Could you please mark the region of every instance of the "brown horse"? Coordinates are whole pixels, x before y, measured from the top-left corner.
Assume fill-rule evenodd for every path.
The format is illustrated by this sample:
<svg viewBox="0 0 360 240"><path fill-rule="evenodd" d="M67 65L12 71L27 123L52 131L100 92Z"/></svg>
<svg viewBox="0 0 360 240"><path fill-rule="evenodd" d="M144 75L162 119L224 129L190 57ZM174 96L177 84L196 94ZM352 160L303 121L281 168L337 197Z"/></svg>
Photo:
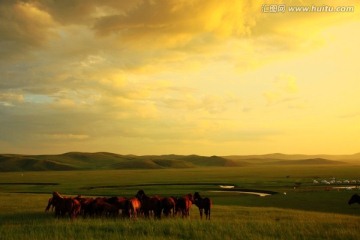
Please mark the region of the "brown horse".
<svg viewBox="0 0 360 240"><path fill-rule="evenodd" d="M357 194L353 194L355 195L351 195L353 196L349 199L348 204L350 205L356 203L360 204L360 196Z"/></svg>
<svg viewBox="0 0 360 240"><path fill-rule="evenodd" d="M117 206L114 205L107 202L108 200L108 198L102 197L98 197L91 202L90 206L91 216L99 216L97 217L106 216L104 217L110 216L114 217L118 215L119 214L119 210Z"/></svg>
<svg viewBox="0 0 360 240"><path fill-rule="evenodd" d="M210 215L212 204L212 203L211 199L206 197L207 198L202 198L198 192L195 192L194 195L194 203L199 209L200 214L200 218L202 219L203 213L203 211L205 211L206 219L209 219L210 221Z"/></svg>
<svg viewBox="0 0 360 240"><path fill-rule="evenodd" d="M75 199L61 196L58 192L53 192L52 203L55 207L55 216L60 217L60 216L64 217L67 213L71 219L75 218L78 214L79 214L81 209L81 205L79 201Z"/></svg>
<svg viewBox="0 0 360 240"><path fill-rule="evenodd" d="M137 216L140 212L141 207L141 203L139 199L135 197L128 199L125 202L125 207L123 213L123 215L129 218L136 218Z"/></svg>
<svg viewBox="0 0 360 240"><path fill-rule="evenodd" d="M190 209L192 205L193 199L193 198L192 194L188 194L184 196L183 197L177 198L176 205L176 213L180 211L182 215L183 219L185 217L189 217L190 215Z"/></svg>
<svg viewBox="0 0 360 240"><path fill-rule="evenodd" d="M166 197L161 200L162 210L165 216L168 217L171 213L172 211L172 215L175 216L176 200L172 197Z"/></svg>
<svg viewBox="0 0 360 240"><path fill-rule="evenodd" d="M161 198L157 196L150 197L146 195L144 191L143 190L139 190L136 195L136 199L137 198L140 200L141 204L141 209L144 214L145 217L148 218L150 217L150 212L153 212L154 214L154 218L161 218Z"/></svg>
<svg viewBox="0 0 360 240"><path fill-rule="evenodd" d="M85 198L80 195L78 195L78 196L73 199L75 199L79 201L81 206L81 213L83 217L90 216L92 215L91 203L94 201L94 198Z"/></svg>

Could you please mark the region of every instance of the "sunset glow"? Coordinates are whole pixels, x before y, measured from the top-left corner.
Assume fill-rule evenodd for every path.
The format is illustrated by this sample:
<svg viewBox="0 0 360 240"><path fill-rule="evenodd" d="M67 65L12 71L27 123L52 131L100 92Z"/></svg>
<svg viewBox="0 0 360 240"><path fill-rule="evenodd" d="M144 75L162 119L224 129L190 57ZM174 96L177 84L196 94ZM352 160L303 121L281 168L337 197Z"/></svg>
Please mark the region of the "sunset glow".
<svg viewBox="0 0 360 240"><path fill-rule="evenodd" d="M259 1L241 0L218 1L212 0L103 0L76 0L71 1L4 1L0 5L0 152L35 154L81 151L92 152L104 151L125 154L192 154L211 155L260 154L273 152L315 154L319 153L340 154L360 152L360 57L360 1L288 0ZM320 9L316 12L290 12L289 6L351 6L354 11L330 12ZM284 12L269 12L273 6L285 6Z"/></svg>

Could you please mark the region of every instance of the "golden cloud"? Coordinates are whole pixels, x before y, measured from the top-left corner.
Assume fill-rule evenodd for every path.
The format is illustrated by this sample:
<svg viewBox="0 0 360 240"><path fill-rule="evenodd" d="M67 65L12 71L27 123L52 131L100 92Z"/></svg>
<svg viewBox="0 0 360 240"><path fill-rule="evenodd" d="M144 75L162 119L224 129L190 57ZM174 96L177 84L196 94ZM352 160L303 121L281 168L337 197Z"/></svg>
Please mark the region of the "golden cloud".
<svg viewBox="0 0 360 240"><path fill-rule="evenodd" d="M8 2L2 3L0 6L0 33L1 37L0 42L0 52L1 58L6 59L14 55L21 55L23 51L29 50L33 47L37 47L42 45L49 39L52 34L49 30L54 26L54 22L51 16L46 12L38 8L35 4L28 2L15 1L14 3Z"/></svg>

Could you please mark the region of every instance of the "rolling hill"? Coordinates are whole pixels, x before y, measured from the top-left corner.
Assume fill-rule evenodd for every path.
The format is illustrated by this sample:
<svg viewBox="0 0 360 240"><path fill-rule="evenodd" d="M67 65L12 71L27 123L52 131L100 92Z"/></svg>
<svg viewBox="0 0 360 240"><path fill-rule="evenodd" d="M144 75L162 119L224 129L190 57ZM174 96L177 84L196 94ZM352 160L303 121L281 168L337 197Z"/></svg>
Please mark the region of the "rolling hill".
<svg viewBox="0 0 360 240"><path fill-rule="evenodd" d="M80 170L130 169L151 169L174 168L218 167L236 167L256 165L316 165L345 164L348 162L355 162L359 163L360 154L348 155L289 155L277 153L273 154L259 155L229 156L210 156L188 155L147 155L143 156L129 155L123 155L105 152L90 153L76 152L69 152L64 154L52 155L30 155L8 154L0 154L0 172L17 171L57 171Z"/></svg>
<svg viewBox="0 0 360 240"><path fill-rule="evenodd" d="M236 161L215 156L210 157L194 155L182 156L184 155L152 155L146 156L122 155L104 152L92 153L70 152L57 155L27 155L5 154L0 154L0 171L4 172L9 171L40 171L51 170L55 171L74 170L90 170L113 169L150 169L173 168L190 168L201 167L232 166L241 166L247 163Z"/></svg>
<svg viewBox="0 0 360 240"><path fill-rule="evenodd" d="M272 153L274 154L252 155L237 155L223 156L223 158L229 159L235 161L241 160L242 161L246 161L254 163L260 163L280 161L285 160L283 161L305 160L309 160L314 159L312 160L321 159L335 161L340 161L360 163L360 153L353 154L349 155L334 155L320 154L314 155L296 154L292 154Z"/></svg>

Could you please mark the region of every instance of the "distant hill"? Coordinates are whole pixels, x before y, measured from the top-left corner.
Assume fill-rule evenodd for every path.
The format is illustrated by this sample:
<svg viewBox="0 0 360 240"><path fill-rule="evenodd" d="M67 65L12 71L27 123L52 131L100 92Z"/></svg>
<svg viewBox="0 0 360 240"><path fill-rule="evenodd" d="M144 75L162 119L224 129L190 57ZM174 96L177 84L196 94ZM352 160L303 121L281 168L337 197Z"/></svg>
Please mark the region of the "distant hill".
<svg viewBox="0 0 360 240"><path fill-rule="evenodd" d="M38 158L34 156L12 155L0 155L0 171L4 172L5 171L31 171L54 170L59 170L57 171L66 170L75 170L76 168L72 166L65 163L58 162L50 160L51 159L47 160L40 158L42 157Z"/></svg>
<svg viewBox="0 0 360 240"><path fill-rule="evenodd" d="M175 168L217 167L233 167L257 165L306 165L337 164L356 163L360 164L360 153L351 155L288 155L279 153L260 155L226 156L212 156L186 155L147 155L143 156L129 155L123 155L105 152L92 153L74 152L63 153L65 154L53 155L29 155L7 154L0 154L0 172L13 171L47 171L90 170L113 169L152 169Z"/></svg>
<svg viewBox="0 0 360 240"><path fill-rule="evenodd" d="M360 153L353 154L349 155L328 155L324 154L312 155L296 154L292 154L272 153L274 154L254 155L241 155L221 156L224 158L236 161L240 160L243 161L247 161L251 163L270 162L284 160L299 160L320 159L331 160L335 161L356 162L360 163Z"/></svg>
<svg viewBox="0 0 360 240"><path fill-rule="evenodd" d="M285 165L312 165L337 164L346 164L345 162L330 160L320 158L316 158L314 159L296 160L287 160L273 161L265 163L263 164Z"/></svg>
<svg viewBox="0 0 360 240"><path fill-rule="evenodd" d="M46 171L51 170L55 171L74 170L88 170L111 169L150 169L173 168L213 167L220 166L228 167L235 166L242 166L248 163L240 161L235 161L215 156L210 157L194 155L190 155L186 156L182 155L151 155L147 156L125 155L104 152L92 153L70 152L65 154L53 155L27 155L5 154L0 154L0 172L11 171Z"/></svg>

